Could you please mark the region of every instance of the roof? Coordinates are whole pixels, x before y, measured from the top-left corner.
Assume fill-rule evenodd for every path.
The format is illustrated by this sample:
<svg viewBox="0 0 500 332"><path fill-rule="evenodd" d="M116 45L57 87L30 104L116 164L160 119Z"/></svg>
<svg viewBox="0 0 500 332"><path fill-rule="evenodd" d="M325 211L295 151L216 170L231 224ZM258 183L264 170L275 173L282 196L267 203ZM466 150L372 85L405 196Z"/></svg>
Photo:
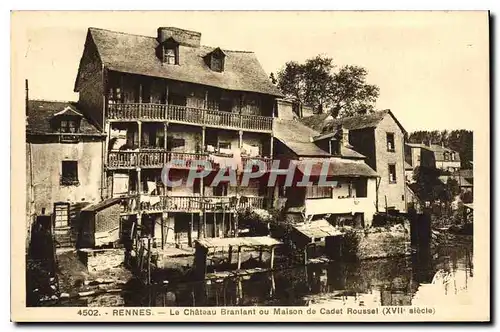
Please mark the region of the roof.
<svg viewBox="0 0 500 332"><path fill-rule="evenodd" d="M312 164L311 170L309 174L311 176L321 176L323 166L327 162L327 177L378 177L377 173L365 163L339 158L334 158L332 159L319 161L317 160L306 160L296 161L297 169L304 174L307 173L308 165Z"/></svg>
<svg viewBox="0 0 500 332"><path fill-rule="evenodd" d="M81 211L83 211L96 212L116 204L120 203L121 199L119 198L111 198L100 202L96 204L89 205L82 209Z"/></svg>
<svg viewBox="0 0 500 332"><path fill-rule="evenodd" d="M52 118L62 115L72 115L81 117L80 130L79 135L92 135L100 136L104 134L86 118L82 114L78 109L75 102L57 101L29 100L28 103L28 109L27 126L26 130L27 134L36 134L40 135L55 134L60 134L51 125Z"/></svg>
<svg viewBox="0 0 500 332"><path fill-rule="evenodd" d="M373 112L369 114L333 119L328 119L326 114L316 115L302 119L301 122L323 133L331 132L339 126L349 130L356 130L368 128L375 128L388 114L392 117L404 133L406 133L405 129L390 110L385 110L381 111Z"/></svg>
<svg viewBox="0 0 500 332"><path fill-rule="evenodd" d="M429 144L431 145L424 147L428 150L433 152L436 161L448 161L460 162L460 154L456 151L448 148L441 145L435 144ZM446 152L449 153L454 153L455 155L455 159L453 160L449 159L445 160L444 155Z"/></svg>
<svg viewBox="0 0 500 332"><path fill-rule="evenodd" d="M231 246L234 247L242 246L247 247L257 247L261 246L272 247L283 243L271 237L265 236L261 236L259 237L248 237L226 238L208 238L196 240L202 247L207 248L223 248Z"/></svg>
<svg viewBox="0 0 500 332"><path fill-rule="evenodd" d="M323 129L326 124L328 119L332 119L332 117L328 114L318 114L303 118L299 121L305 125L321 133Z"/></svg>
<svg viewBox="0 0 500 332"><path fill-rule="evenodd" d="M88 33L95 44L100 58L104 67L111 70L128 73L156 77L205 85L229 90L253 92L272 95L281 96L280 92L270 81L253 52L222 50L226 55L224 72L220 73L211 70L206 64L203 57L218 48L206 46L194 47L179 45L179 65L164 65L156 55L156 49L159 44L155 37L124 33L95 28L89 28Z"/></svg>
<svg viewBox="0 0 500 332"><path fill-rule="evenodd" d="M464 204L464 206L472 210L473 210L473 203L466 203L468 204Z"/></svg>
<svg viewBox="0 0 500 332"><path fill-rule="evenodd" d="M330 156L330 154L320 148L311 141L312 137L317 136L319 133L295 120L291 120L275 119L273 126L274 136L299 156Z"/></svg>
<svg viewBox="0 0 500 332"><path fill-rule="evenodd" d="M317 239L326 237L331 236L336 236L344 234L340 230L334 227L327 221L323 219L312 221L309 223L304 223L293 226L294 229L307 237L311 239L313 238Z"/></svg>

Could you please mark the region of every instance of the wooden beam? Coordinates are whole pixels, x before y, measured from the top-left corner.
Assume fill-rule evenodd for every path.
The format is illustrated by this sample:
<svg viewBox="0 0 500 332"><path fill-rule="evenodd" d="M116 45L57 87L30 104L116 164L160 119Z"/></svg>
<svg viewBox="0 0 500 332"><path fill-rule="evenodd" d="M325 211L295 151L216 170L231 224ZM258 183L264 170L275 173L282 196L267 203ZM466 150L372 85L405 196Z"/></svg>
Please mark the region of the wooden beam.
<svg viewBox="0 0 500 332"><path fill-rule="evenodd" d="M241 268L241 246L238 246L237 253L238 262L237 263L237 270L240 270Z"/></svg>
<svg viewBox="0 0 500 332"><path fill-rule="evenodd" d="M271 160L273 158L274 150L273 144L274 142L274 138L272 134L270 137L270 156Z"/></svg>
<svg viewBox="0 0 500 332"><path fill-rule="evenodd" d="M239 132L239 148L241 149L243 145L243 132L241 129Z"/></svg>
<svg viewBox="0 0 500 332"><path fill-rule="evenodd" d="M139 150L141 148L142 136L142 121L137 121L138 129L138 146Z"/></svg>
<svg viewBox="0 0 500 332"><path fill-rule="evenodd" d="M263 247L261 246L259 246L259 261L262 262L263 254Z"/></svg>
<svg viewBox="0 0 500 332"><path fill-rule="evenodd" d="M271 249L270 267L272 270L274 267L274 263L275 253L275 249L274 245Z"/></svg>
<svg viewBox="0 0 500 332"><path fill-rule="evenodd" d="M206 128L204 125L202 128L202 141L201 143L202 147L201 147L203 152L206 148L205 144L206 144L205 140L206 142Z"/></svg>
<svg viewBox="0 0 500 332"><path fill-rule="evenodd" d="M139 194L143 193L142 192L142 188L141 173L141 168L137 168L136 170L137 176L137 189ZM140 197L139 199L138 206L140 210Z"/></svg>
<svg viewBox="0 0 500 332"><path fill-rule="evenodd" d="M167 150L167 143L168 127L169 123L167 122L165 122L164 125L164 150ZM167 160L164 161L167 162Z"/></svg>
<svg viewBox="0 0 500 332"><path fill-rule="evenodd" d="M230 265L232 262L232 246L229 246L228 251L228 259Z"/></svg>

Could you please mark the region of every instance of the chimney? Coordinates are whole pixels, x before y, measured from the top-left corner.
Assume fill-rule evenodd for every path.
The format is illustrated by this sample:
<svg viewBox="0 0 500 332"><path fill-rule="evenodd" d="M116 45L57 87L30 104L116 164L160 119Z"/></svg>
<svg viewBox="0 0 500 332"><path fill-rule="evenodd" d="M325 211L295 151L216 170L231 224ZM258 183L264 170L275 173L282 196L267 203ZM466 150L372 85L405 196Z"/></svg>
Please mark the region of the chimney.
<svg viewBox="0 0 500 332"><path fill-rule="evenodd" d="M201 33L193 31L181 29L173 27L159 27L157 30L157 40L160 44L167 40L167 39L172 38L179 44L184 46L193 47L197 48L200 47L201 41Z"/></svg>
<svg viewBox="0 0 500 332"><path fill-rule="evenodd" d="M349 146L349 130L345 128L341 125L341 124L337 126L337 136L339 140L341 146Z"/></svg>

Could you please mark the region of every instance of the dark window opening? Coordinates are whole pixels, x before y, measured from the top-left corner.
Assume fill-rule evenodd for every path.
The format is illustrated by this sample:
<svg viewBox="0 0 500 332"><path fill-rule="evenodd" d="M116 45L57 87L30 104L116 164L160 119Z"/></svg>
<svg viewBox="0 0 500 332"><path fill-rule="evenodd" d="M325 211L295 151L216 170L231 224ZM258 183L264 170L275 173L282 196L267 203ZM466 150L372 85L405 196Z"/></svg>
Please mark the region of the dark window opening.
<svg viewBox="0 0 500 332"><path fill-rule="evenodd" d="M395 141L394 134L392 133L387 133L387 150L391 152L394 152L395 150Z"/></svg>
<svg viewBox="0 0 500 332"><path fill-rule="evenodd" d="M213 54L212 53L211 60L211 69L214 71L221 72L224 70L223 66L223 58L217 55Z"/></svg>
<svg viewBox="0 0 500 332"><path fill-rule="evenodd" d="M359 179L354 182L356 193L356 197L363 198L367 197L367 179Z"/></svg>
<svg viewBox="0 0 500 332"><path fill-rule="evenodd" d="M186 96L174 93L170 93L168 97L168 104L171 105L186 106L187 102L187 100Z"/></svg>
<svg viewBox="0 0 500 332"><path fill-rule="evenodd" d="M171 136L167 136L167 150L170 151L183 152L185 148L185 140L182 138L176 138Z"/></svg>
<svg viewBox="0 0 500 332"><path fill-rule="evenodd" d="M229 189L228 183L220 183L215 187L213 187L213 192L214 196L227 196L228 194L228 187Z"/></svg>
<svg viewBox="0 0 500 332"><path fill-rule="evenodd" d="M391 164L388 166L389 172L389 183L396 183L396 166L395 164Z"/></svg>
<svg viewBox="0 0 500 332"><path fill-rule="evenodd" d="M313 185L306 188L306 198L308 199L321 198L332 198L332 189L331 187L319 186L317 185Z"/></svg>
<svg viewBox="0 0 500 332"><path fill-rule="evenodd" d="M61 184L66 185L75 185L79 184L78 175L78 165L77 161L62 161L62 167Z"/></svg>
<svg viewBox="0 0 500 332"><path fill-rule="evenodd" d="M65 120L61 120L60 125L60 132L63 133L75 133L79 132L79 121L72 119L67 119Z"/></svg>

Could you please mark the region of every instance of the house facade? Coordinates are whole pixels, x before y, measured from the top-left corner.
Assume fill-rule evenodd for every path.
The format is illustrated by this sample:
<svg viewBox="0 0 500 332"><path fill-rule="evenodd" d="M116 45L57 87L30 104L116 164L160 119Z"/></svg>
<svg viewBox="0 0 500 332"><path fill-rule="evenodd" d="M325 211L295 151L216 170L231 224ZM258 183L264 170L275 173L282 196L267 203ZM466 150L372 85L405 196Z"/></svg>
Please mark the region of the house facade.
<svg viewBox="0 0 500 332"><path fill-rule="evenodd" d="M69 102L60 102L27 100L27 109L26 138L27 163L26 167L27 189L27 219L28 230L38 218L50 218L58 246L72 246L75 242L76 224L79 212L86 205L99 202L102 198L103 193L102 160L105 136L77 107L75 103Z"/></svg>
<svg viewBox="0 0 500 332"><path fill-rule="evenodd" d="M365 162L378 174L379 178L377 185L377 200L376 205L378 211L385 211L389 209L394 209L405 212L407 204L405 186L405 137L406 131L390 110L384 110L365 115L361 115L339 119L333 119L325 113L301 119L302 123L321 132L326 137L341 133L349 143L353 150L365 156Z"/></svg>
<svg viewBox="0 0 500 332"><path fill-rule="evenodd" d="M406 143L406 160L413 168L413 169L419 166L431 167L443 170L451 173L458 172L461 168L460 154L458 152L438 144L426 143L428 144Z"/></svg>
<svg viewBox="0 0 500 332"><path fill-rule="evenodd" d="M334 225L350 225L360 227L369 227L376 211L376 193L377 173L365 163L366 157L354 150L343 135L327 137L295 120L288 120L289 116L285 114L286 109L278 109L281 118L275 119L274 127L275 143L275 159L280 160L280 166L286 168L293 163L295 172L294 184L299 183L307 174L311 184L305 187L293 185L289 187L284 186L284 176L279 180L275 193L276 206L283 207L288 218L296 222L321 218L326 218ZM320 185L319 180L322 173L333 184L328 186ZM329 165L324 168L324 164Z"/></svg>
<svg viewBox="0 0 500 332"><path fill-rule="evenodd" d="M225 50L201 45L201 34L197 32L162 26L155 37L143 36L89 28L74 90L79 93L79 105L84 113L104 129L106 136L104 155L104 189L106 198L122 198L121 226L153 238L154 246L162 248L170 246L192 246L195 239L206 237L230 237L238 234L236 210L240 208L266 208L267 188L258 180L251 181L248 187L232 186L225 182L211 187L212 176L196 181L191 186L167 187L162 179L162 168L171 161L183 162L169 171L170 180L185 183L194 161L207 161L214 172L222 168L235 167L234 159L244 166L255 159L270 164L273 156L273 119L278 91L270 82L253 52Z"/></svg>

